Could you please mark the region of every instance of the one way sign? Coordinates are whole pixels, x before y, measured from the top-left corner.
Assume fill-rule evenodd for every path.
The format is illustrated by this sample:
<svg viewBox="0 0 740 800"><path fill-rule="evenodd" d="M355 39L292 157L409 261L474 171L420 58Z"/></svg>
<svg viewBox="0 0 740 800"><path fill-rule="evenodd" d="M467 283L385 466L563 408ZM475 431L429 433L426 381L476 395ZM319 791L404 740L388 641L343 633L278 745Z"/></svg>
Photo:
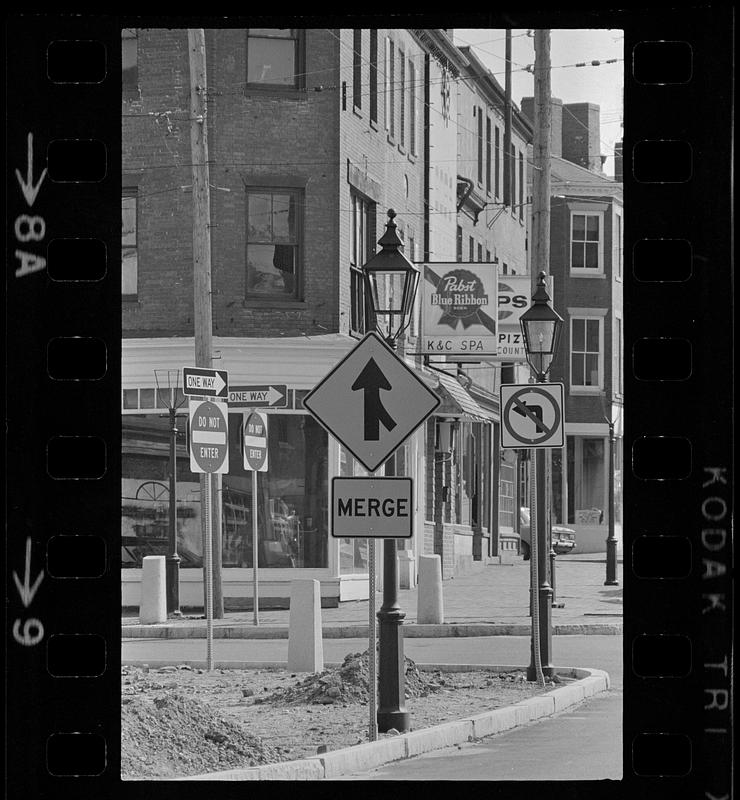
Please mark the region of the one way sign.
<svg viewBox="0 0 740 800"><path fill-rule="evenodd" d="M228 375L227 371L204 368L187 368L183 368L183 395L189 396L226 398L228 390Z"/></svg>
<svg viewBox="0 0 740 800"><path fill-rule="evenodd" d="M374 472L396 449L434 410L440 403L440 399L383 341L377 334L371 332L364 337L303 400L303 405L331 435L335 437L369 471Z"/></svg>

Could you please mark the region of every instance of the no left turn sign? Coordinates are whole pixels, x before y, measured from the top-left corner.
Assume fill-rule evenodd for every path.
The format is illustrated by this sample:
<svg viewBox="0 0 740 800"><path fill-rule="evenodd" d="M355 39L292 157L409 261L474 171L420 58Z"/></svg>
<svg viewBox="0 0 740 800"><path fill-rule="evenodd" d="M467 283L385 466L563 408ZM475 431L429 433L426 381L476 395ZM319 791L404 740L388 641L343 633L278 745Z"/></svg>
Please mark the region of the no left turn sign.
<svg viewBox="0 0 740 800"><path fill-rule="evenodd" d="M500 401L502 425L501 448L555 448L564 446L564 435L563 404L564 388L562 383L540 383L520 385L502 385L500 391Z"/></svg>

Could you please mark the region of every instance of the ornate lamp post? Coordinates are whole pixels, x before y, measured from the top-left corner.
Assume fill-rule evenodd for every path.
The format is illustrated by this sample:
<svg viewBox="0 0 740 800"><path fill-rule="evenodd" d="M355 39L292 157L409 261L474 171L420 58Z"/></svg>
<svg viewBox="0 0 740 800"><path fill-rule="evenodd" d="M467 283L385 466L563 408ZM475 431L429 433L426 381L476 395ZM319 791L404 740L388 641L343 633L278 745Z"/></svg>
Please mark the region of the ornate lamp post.
<svg viewBox="0 0 740 800"><path fill-rule="evenodd" d="M404 244L398 235L395 221L396 211L389 209L385 232L378 243L382 248L364 266L363 276L366 294L369 299L375 319L376 329L392 349L396 349L398 339L409 325L420 272L403 254ZM377 715L377 728L380 733L393 729L404 731L410 729L410 716L405 707L405 686L402 623L405 616L398 603L398 585L396 543L395 539L384 539L383 554L383 603L377 615L379 622L379 699ZM378 325L378 317L385 317L386 323L384 331Z"/></svg>
<svg viewBox="0 0 740 800"><path fill-rule="evenodd" d="M180 558L177 552L176 466L176 444L178 431L176 421L177 409L184 404L184 397L178 403L177 392L179 381L179 370L154 370L158 396L161 404L167 408L169 413L169 463L170 473L169 478L168 553L166 557L166 606L168 615L178 616L181 614L179 600L179 570Z"/></svg>
<svg viewBox="0 0 740 800"><path fill-rule="evenodd" d="M551 662L552 643L551 608L553 590L547 579L549 550L548 545L548 501L549 487L547 482L546 457L540 448L534 448L536 500L535 506L536 531L532 525L531 539L534 544L536 535L538 581L536 601L538 605L539 617L538 643L543 673L552 676L553 670ZM539 272L537 285L530 308L521 316L520 323L524 339L527 360L539 383L544 383L557 350L563 320L551 306L545 283L546 272ZM528 670L528 680L536 680L535 644L533 635L532 650L532 661Z"/></svg>
<svg viewBox="0 0 740 800"><path fill-rule="evenodd" d="M615 495L614 491L615 471L614 461L615 457L615 444L616 440L615 429L615 420L607 413L604 395L601 395L603 417L609 427L609 447L608 456L609 460L608 481L608 536L606 540L606 573L604 585L612 586L620 584L617 578L617 540L615 532Z"/></svg>

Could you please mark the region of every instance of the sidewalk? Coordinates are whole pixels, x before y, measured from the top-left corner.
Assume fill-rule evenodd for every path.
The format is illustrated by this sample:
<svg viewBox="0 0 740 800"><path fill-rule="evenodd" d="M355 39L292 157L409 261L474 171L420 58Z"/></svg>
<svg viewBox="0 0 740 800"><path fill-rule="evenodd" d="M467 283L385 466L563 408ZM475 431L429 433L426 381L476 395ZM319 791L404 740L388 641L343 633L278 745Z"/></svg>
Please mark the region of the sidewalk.
<svg viewBox="0 0 740 800"><path fill-rule="evenodd" d="M527 635L531 629L529 610L529 562L518 560L513 564L477 565L468 573L443 581L443 601L444 621L442 625L416 624L418 588L399 590L399 605L406 614L403 627L405 637ZM556 583L555 603L564 603L564 608L552 608L553 633L557 635L574 634L622 634L622 555L618 555L617 574L618 586L605 586L605 554L592 554L558 556L555 561ZM255 627L253 611L226 612L224 619L213 620L214 638L287 638L290 611L286 609L259 610L259 625ZM368 601L348 601L335 608L321 608L323 638L354 638L368 635ZM137 616L127 616L122 619L122 637L130 638L205 638L205 617L189 615L165 623L141 625ZM380 609L382 598L380 592L376 598L376 611Z"/></svg>

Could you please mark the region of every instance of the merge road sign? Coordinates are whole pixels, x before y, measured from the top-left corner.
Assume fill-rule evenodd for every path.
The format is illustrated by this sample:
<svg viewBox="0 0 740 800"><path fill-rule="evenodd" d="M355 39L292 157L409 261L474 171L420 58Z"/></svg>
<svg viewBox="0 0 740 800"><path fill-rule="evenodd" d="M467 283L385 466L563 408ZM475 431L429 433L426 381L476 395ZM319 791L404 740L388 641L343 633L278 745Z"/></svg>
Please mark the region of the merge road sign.
<svg viewBox="0 0 740 800"><path fill-rule="evenodd" d="M190 439L190 470L196 473L227 473L229 468L228 457L228 406L223 402L207 400L203 401L189 400Z"/></svg>
<svg viewBox="0 0 740 800"><path fill-rule="evenodd" d="M268 470L268 430L267 415L256 411L249 413L244 423L242 442L243 447L244 469L250 471L259 471L264 472Z"/></svg>
<svg viewBox="0 0 740 800"><path fill-rule="evenodd" d="M520 385L501 385L500 390L500 402L502 426L501 431L501 448L555 448L564 446L563 383L536 383Z"/></svg>
<svg viewBox="0 0 740 800"><path fill-rule="evenodd" d="M222 398L226 398L228 391L228 375L227 371L203 368L185 367L183 371L183 394L187 396L200 396Z"/></svg>
<svg viewBox="0 0 740 800"><path fill-rule="evenodd" d="M332 536L336 538L411 538L413 534L413 483L411 477L333 477L332 482Z"/></svg>
<svg viewBox="0 0 740 800"><path fill-rule="evenodd" d="M396 449L440 404L440 399L383 341L376 333L370 332L341 360L303 400L303 405L331 435L335 437L369 471L374 472Z"/></svg>

